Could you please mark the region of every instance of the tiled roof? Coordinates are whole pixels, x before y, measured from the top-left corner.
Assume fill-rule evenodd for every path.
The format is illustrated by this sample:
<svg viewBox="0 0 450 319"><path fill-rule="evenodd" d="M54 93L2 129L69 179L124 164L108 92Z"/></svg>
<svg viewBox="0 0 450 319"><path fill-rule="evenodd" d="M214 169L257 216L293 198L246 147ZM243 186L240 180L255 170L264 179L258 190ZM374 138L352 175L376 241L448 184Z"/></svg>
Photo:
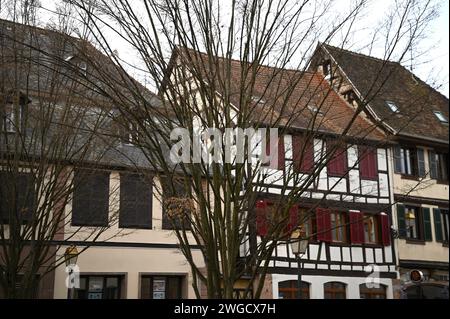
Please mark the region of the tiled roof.
<svg viewBox="0 0 450 319"><path fill-rule="evenodd" d="M396 131L400 135L439 141L448 143L449 137L449 124L441 123L432 111L439 111L449 120L449 99L423 81L397 62L391 62L341 49L329 45L321 44L322 48L330 54L362 97L369 105L378 118ZM395 113L388 108L386 101L394 102L398 106L399 112Z"/></svg>
<svg viewBox="0 0 450 319"><path fill-rule="evenodd" d="M300 129L312 129L322 132L333 134L341 134L351 122L355 112L329 85L320 74L311 72L275 68L261 65L257 69L254 87L251 94L254 98L249 107L254 107L251 112L251 120L261 124L283 126ZM181 58L181 64L188 65L196 65L193 69L200 73L202 80L209 83L213 82L218 93L223 94L219 80L213 75L217 72L226 72L228 64L230 68L230 86L229 90L231 103L239 109L241 108L241 99L242 87L250 82L242 80L242 68L251 66L238 60L228 60L216 57L212 59L217 67L211 68L208 55L184 48L178 48L178 52L186 52L185 56L178 54ZM348 136L378 140L384 139L384 135L369 122L358 115L351 126ZM315 106L322 114L316 117L312 110ZM221 80L228 77L221 77Z"/></svg>

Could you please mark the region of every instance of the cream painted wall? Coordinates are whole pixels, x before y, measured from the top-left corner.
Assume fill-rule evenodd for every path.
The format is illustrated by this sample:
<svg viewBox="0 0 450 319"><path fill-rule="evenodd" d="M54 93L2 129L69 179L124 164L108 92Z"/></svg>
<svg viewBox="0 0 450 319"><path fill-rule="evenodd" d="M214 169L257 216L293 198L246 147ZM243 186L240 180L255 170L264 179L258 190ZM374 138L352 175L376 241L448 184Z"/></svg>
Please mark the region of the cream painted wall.
<svg viewBox="0 0 450 319"><path fill-rule="evenodd" d="M77 262L81 274L121 274L125 275L125 295L127 299L132 299L139 298L140 290L140 274L179 275L183 275L187 277L183 284L184 298L196 298L192 286L192 277L190 272L190 268L181 252L173 248L152 248L108 247L91 247L80 255ZM67 274L65 271L65 266L61 266L56 269L55 275L54 298L61 299L66 299L68 294L68 290L65 283ZM195 263L202 264L200 252L195 250L194 255Z"/></svg>
<svg viewBox="0 0 450 319"><path fill-rule="evenodd" d="M449 184L438 184L436 180L430 178L428 170L429 169L428 152L431 149L417 145L424 149L425 165L427 172L426 176L423 180L419 181L402 178L400 174L393 174L393 178L394 194L409 194L410 196L423 197L449 200ZM389 160L394 163L392 152L390 152L390 156ZM393 163L392 167L394 167Z"/></svg>

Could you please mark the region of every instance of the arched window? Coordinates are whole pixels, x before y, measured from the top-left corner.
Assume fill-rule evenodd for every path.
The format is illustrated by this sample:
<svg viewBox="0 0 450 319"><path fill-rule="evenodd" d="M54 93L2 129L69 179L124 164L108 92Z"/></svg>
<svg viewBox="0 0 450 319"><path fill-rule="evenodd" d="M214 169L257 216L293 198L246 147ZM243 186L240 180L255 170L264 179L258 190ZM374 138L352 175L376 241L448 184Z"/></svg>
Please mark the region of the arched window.
<svg viewBox="0 0 450 319"><path fill-rule="evenodd" d="M386 299L386 287L385 285L381 285L380 284L378 288L368 288L366 284L365 283L359 285L360 294L360 298L363 299Z"/></svg>
<svg viewBox="0 0 450 319"><path fill-rule="evenodd" d="M337 282L328 282L324 284L324 298L327 299L346 299L346 285L345 283Z"/></svg>
<svg viewBox="0 0 450 319"><path fill-rule="evenodd" d="M278 283L278 298L281 299L298 299L298 281L296 280L286 280L288 281L283 281ZM301 285L301 299L309 299L310 297L309 288L310 284L302 280Z"/></svg>

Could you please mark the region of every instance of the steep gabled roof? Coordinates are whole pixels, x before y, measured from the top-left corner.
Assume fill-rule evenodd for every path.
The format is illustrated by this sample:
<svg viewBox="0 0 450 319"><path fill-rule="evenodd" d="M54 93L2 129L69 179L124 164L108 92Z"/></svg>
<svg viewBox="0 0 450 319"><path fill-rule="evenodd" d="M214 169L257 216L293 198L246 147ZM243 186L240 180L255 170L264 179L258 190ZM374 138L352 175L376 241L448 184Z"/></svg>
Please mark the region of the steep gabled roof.
<svg viewBox="0 0 450 319"><path fill-rule="evenodd" d="M43 97L44 93L51 94L57 89L59 95L69 94L74 98L78 96L82 101L90 98L100 105L103 101L108 104L108 97L129 98L137 92L151 105L157 106L161 103L158 97L130 76L118 65L114 63L112 59L101 52L88 41L68 35L59 31L31 26L0 19L0 92L6 93L10 90L18 90L27 94Z"/></svg>
<svg viewBox="0 0 450 319"><path fill-rule="evenodd" d="M370 109L387 127L391 128L400 136L417 138L449 144L449 125L439 121L433 111L439 111L449 120L449 99L443 95L413 74L399 63L383 60L324 44L319 47L334 60L344 74L354 87L362 100L367 102ZM387 105L388 100L398 106L398 113L392 112Z"/></svg>
<svg viewBox="0 0 450 319"><path fill-rule="evenodd" d="M315 72L283 69L258 64L253 89L251 91L252 97L249 102L252 108L251 120L259 124L284 126L295 129L316 131L336 135L340 135L351 122L354 115L354 110L332 89L323 76ZM243 79L243 69L253 67L255 65L237 60L209 56L204 53L185 48L177 48L173 53L171 65L184 65L200 80L214 86L219 95L223 95L224 84L220 82L230 78L229 87L225 85L231 103L239 110L243 101L242 94L243 88L250 83L250 79ZM382 140L385 136L361 116L357 116L346 135L357 138L365 138L373 140ZM319 109L320 115L315 114L314 107ZM217 73L221 74L218 79Z"/></svg>

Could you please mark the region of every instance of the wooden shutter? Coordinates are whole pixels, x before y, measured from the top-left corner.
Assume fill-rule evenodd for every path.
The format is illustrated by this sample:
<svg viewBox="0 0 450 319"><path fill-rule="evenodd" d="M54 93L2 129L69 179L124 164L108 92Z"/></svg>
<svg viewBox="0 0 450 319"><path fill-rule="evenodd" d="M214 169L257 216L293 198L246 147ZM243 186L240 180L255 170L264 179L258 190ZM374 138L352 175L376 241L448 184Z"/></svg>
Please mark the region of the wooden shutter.
<svg viewBox="0 0 450 319"><path fill-rule="evenodd" d="M355 244L360 244L364 243L364 231L363 214L359 212L350 211L349 215L350 217L350 228L351 242Z"/></svg>
<svg viewBox="0 0 450 319"><path fill-rule="evenodd" d="M378 175L377 168L377 152L376 148L370 147L360 146L358 149L360 156L360 160L359 164L360 170L360 174L361 178L366 179L377 179Z"/></svg>
<svg viewBox="0 0 450 319"><path fill-rule="evenodd" d="M23 222L30 221L32 217L35 206L36 199L35 190L35 184L33 175L29 173L21 173L17 175L17 180L16 193L18 214L19 220Z"/></svg>
<svg viewBox="0 0 450 319"><path fill-rule="evenodd" d="M317 234L317 241L331 242L332 240L331 225L330 209L317 208L316 211Z"/></svg>
<svg viewBox="0 0 450 319"><path fill-rule="evenodd" d="M422 215L424 231L424 237L425 241L432 241L432 229L431 224L430 209L425 207L423 207L421 208L422 212Z"/></svg>
<svg viewBox="0 0 450 319"><path fill-rule="evenodd" d="M30 173L0 172L0 222L7 223L12 222L8 219L12 216L14 216L15 221L19 223L24 223L31 220L36 204L35 181L34 176Z"/></svg>
<svg viewBox="0 0 450 319"><path fill-rule="evenodd" d="M278 140L278 169L280 170L284 170L285 168L285 151L284 136L280 136Z"/></svg>
<svg viewBox="0 0 450 319"><path fill-rule="evenodd" d="M420 148L418 148L417 151L417 164L418 172L417 172L419 177L422 177L426 175L425 161L424 156L424 150Z"/></svg>
<svg viewBox="0 0 450 319"><path fill-rule="evenodd" d="M334 146L334 142L328 142L329 148L330 149L334 149L334 151L333 155L329 161L328 160L327 167L328 175L338 176L340 177L344 176L347 172L347 151L346 146Z"/></svg>
<svg viewBox="0 0 450 319"><path fill-rule="evenodd" d="M267 202L263 200L260 200L256 202L256 227L257 235L263 237L267 235L268 231L268 220L267 216L268 212L267 206L268 208Z"/></svg>
<svg viewBox="0 0 450 319"><path fill-rule="evenodd" d="M293 143L293 155L294 169L296 172L307 173L311 173L313 169L314 163L314 145L312 141L307 141L303 136L297 135L292 137Z"/></svg>
<svg viewBox="0 0 450 319"><path fill-rule="evenodd" d="M433 179L437 179L438 177L438 164L436 158L436 153L432 151L429 151L429 157L430 173L430 177Z"/></svg>
<svg viewBox="0 0 450 319"><path fill-rule="evenodd" d="M433 208L433 217L434 221L435 233L436 241L441 242L443 241L442 224L442 220L441 213L439 208Z"/></svg>
<svg viewBox="0 0 450 319"><path fill-rule="evenodd" d="M401 238L405 238L406 236L406 230L405 211L405 206L401 204L397 204L397 217L398 227L399 237Z"/></svg>
<svg viewBox="0 0 450 319"><path fill-rule="evenodd" d="M402 150L400 146L396 146L395 148L394 146L394 169L395 173L404 173L403 169L402 168L403 164L402 162L402 158L401 154Z"/></svg>
<svg viewBox="0 0 450 319"><path fill-rule="evenodd" d="M77 226L101 226L103 227L108 225L109 201L109 172L103 172L83 170L76 170L74 176L74 190L72 210L72 225Z"/></svg>
<svg viewBox="0 0 450 319"><path fill-rule="evenodd" d="M152 217L151 213L152 205L152 187L144 181L140 175L134 174L129 174L125 173L120 175L120 204L119 223L119 227L138 228L151 229L152 225Z"/></svg>
<svg viewBox="0 0 450 319"><path fill-rule="evenodd" d="M289 220L285 232L290 235L294 229L296 229L298 225L298 219L299 209L298 205L293 205L289 210Z"/></svg>
<svg viewBox="0 0 450 319"><path fill-rule="evenodd" d="M380 225L381 231L381 241L384 246L389 246L391 243L391 236L389 216L387 214L383 213L382 212L379 216Z"/></svg>

